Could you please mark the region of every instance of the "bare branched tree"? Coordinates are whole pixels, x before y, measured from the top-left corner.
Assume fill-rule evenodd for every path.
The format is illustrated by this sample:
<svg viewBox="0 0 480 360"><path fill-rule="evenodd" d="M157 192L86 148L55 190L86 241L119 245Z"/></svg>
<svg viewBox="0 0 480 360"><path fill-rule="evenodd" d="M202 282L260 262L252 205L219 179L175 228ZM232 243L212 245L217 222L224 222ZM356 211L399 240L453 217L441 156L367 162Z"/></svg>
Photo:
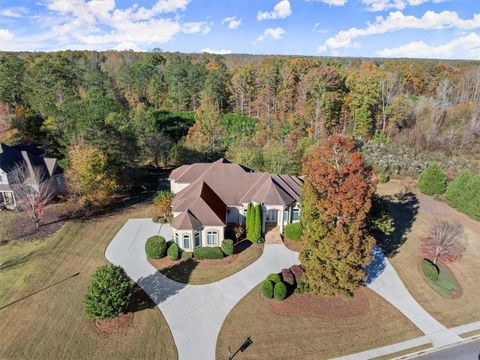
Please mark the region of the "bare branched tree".
<svg viewBox="0 0 480 360"><path fill-rule="evenodd" d="M460 223L443 220L436 220L432 226L428 235L422 240L421 249L424 255L432 258L435 265L438 260L447 261L455 261L461 258L465 250L466 240L463 227Z"/></svg>
<svg viewBox="0 0 480 360"><path fill-rule="evenodd" d="M17 206L27 218L31 220L38 229L45 214L46 205L50 202L55 195L56 191L54 179L47 174L46 169L39 166L35 166L30 169L26 166L17 166L9 175L10 181L14 190Z"/></svg>

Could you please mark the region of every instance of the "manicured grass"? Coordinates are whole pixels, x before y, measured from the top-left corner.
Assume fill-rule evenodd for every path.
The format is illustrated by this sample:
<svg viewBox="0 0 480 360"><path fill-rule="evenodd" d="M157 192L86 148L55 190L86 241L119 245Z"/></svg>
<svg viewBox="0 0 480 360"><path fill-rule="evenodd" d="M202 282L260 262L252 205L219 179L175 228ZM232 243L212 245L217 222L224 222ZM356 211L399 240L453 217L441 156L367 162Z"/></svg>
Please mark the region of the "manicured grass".
<svg viewBox="0 0 480 360"><path fill-rule="evenodd" d="M263 246L253 244L248 248L244 250L240 253L220 260L207 260L197 261L193 259L172 263L167 257L159 260L149 259L150 262L161 272L168 277L176 281L196 285L206 284L214 282L230 276L246 267L256 261L261 255L263 251Z"/></svg>
<svg viewBox="0 0 480 360"><path fill-rule="evenodd" d="M478 283L480 276L480 224L472 220L445 204L423 194L415 194L417 205L406 205L394 200L388 205L396 222L396 231L386 239L385 247L389 249L391 263L410 292L419 303L433 316L444 325L448 327L453 327L480 320L480 287ZM418 262L420 257L419 248L421 239L428 231L435 218L455 219L465 224L465 231L468 241L464 257L459 261L448 264L449 268L462 288L462 296L457 299L450 299L440 295L425 281ZM378 184L378 194L386 196L391 196L399 191L401 187L398 181L393 180L386 184ZM418 215L414 208L418 207Z"/></svg>
<svg viewBox="0 0 480 360"><path fill-rule="evenodd" d="M445 264L437 263L439 269L438 278L437 280L433 280L425 276L425 281L427 281L432 288L439 294L443 296L448 298L453 299L460 297L462 290L454 275Z"/></svg>
<svg viewBox="0 0 480 360"><path fill-rule="evenodd" d="M107 245L128 218L139 217L152 217L150 205L136 205L122 211L87 221L69 221L54 235L42 241L14 242L0 248L0 309L0 337L1 341L0 352L0 359L49 359L72 358L85 359L89 358L116 359L149 358L176 359L176 349L169 328L160 312L143 292L137 290L134 307L135 313L132 325L116 333L102 333L96 327L93 321L85 317L82 303L90 277L97 267L105 263L104 252ZM0 212L0 221L6 221L5 214Z"/></svg>
<svg viewBox="0 0 480 360"><path fill-rule="evenodd" d="M369 289L364 289L368 300L368 308L366 312L348 317L330 317L326 319L320 316L281 315L273 312L262 298L259 285L242 299L232 310L225 321L218 337L216 354L217 359L225 358L229 348L234 352L248 336L254 343L243 353L239 353L235 359L325 359L337 356L344 355L415 338L423 334L414 325L392 306Z"/></svg>

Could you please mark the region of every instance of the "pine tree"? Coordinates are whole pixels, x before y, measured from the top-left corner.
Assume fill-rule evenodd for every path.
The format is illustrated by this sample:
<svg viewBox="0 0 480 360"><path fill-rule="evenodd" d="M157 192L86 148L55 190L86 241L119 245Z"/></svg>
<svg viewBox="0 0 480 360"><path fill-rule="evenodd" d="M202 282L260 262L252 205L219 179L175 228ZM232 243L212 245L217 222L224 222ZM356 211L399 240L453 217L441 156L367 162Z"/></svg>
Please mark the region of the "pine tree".
<svg viewBox="0 0 480 360"><path fill-rule="evenodd" d="M258 243L260 239L262 234L262 219L261 206L262 205L258 204L254 206L254 211L253 232L253 241Z"/></svg>
<svg viewBox="0 0 480 360"><path fill-rule="evenodd" d="M331 139L323 146L317 149L314 155L306 159L304 165L305 181L302 197L302 239L305 247L300 256L305 272L304 282L309 291L323 295L352 295L356 289L364 283L366 276L364 269L371 261L371 253L375 242L366 229L366 221L375 187L371 169L365 165L362 154L356 150L355 142L338 136Z"/></svg>
<svg viewBox="0 0 480 360"><path fill-rule="evenodd" d="M417 182L417 186L422 193L429 195L443 194L446 190L447 178L443 172L439 164L433 161L420 175Z"/></svg>

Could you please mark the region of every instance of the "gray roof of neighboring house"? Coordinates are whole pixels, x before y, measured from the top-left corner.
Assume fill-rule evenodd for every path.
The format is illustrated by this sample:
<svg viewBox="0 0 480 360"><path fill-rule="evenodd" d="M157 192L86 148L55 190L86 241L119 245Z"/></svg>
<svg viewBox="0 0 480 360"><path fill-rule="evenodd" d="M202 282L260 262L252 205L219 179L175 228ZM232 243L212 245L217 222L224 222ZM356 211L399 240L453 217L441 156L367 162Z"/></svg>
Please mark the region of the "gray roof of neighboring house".
<svg viewBox="0 0 480 360"><path fill-rule="evenodd" d="M52 158L46 158L38 156L21 149L25 149L29 148L34 149L36 153L44 153L31 145L21 145L10 146L0 143L0 169L8 174L16 168L19 167L27 167L32 177L34 167L41 170L42 177L48 178L54 175L60 174L62 170L58 165L56 159Z"/></svg>
<svg viewBox="0 0 480 360"><path fill-rule="evenodd" d="M222 158L212 163L202 163L183 166L173 171L169 178L181 183L191 183L186 188L176 194L173 203L173 211L185 213L188 209L203 225L224 225L226 220L226 207L253 202L262 203L268 205L288 205L299 201L301 193L302 178L291 175L275 175L264 172L256 172L240 165L231 163ZM181 220L185 220L185 215Z"/></svg>

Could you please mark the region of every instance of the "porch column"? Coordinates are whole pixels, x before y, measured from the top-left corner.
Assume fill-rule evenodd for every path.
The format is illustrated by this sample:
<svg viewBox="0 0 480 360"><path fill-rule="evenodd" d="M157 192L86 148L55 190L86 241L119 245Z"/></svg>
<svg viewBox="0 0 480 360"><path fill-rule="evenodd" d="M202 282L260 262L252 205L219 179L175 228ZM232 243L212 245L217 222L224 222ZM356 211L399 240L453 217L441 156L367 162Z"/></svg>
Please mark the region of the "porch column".
<svg viewBox="0 0 480 360"><path fill-rule="evenodd" d="M280 233L283 234L284 226L284 213L285 209L283 206L279 212L280 214L279 213L280 219Z"/></svg>

